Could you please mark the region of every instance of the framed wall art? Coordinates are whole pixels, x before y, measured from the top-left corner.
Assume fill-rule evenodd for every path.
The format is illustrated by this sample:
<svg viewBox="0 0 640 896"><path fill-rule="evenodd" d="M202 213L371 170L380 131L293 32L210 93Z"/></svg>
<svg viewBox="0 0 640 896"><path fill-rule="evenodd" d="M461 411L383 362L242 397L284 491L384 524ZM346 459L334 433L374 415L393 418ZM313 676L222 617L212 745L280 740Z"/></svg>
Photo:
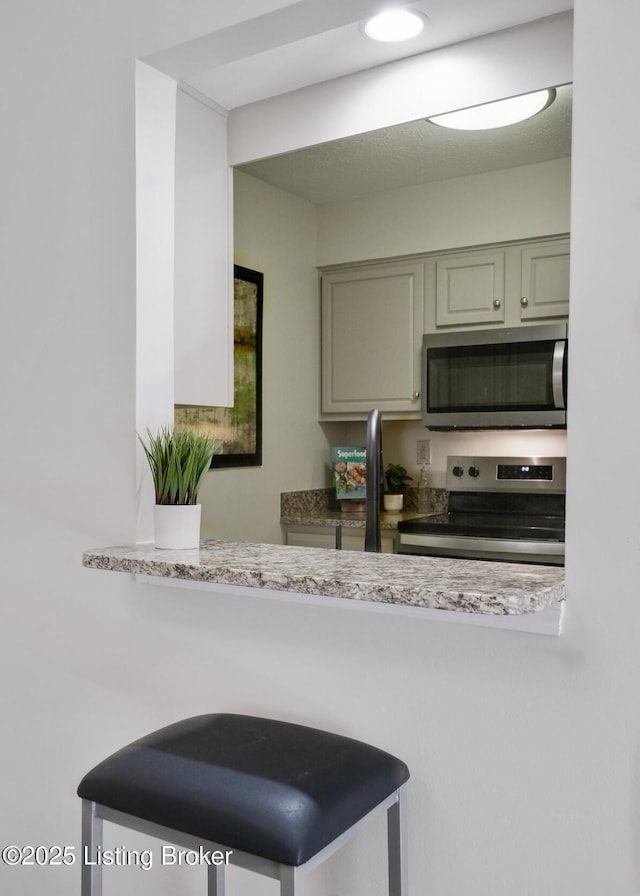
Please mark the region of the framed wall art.
<svg viewBox="0 0 640 896"><path fill-rule="evenodd" d="M211 464L211 468L258 466L262 465L262 330L263 308L263 274L235 264L234 269L234 406L230 408L187 405L176 405L174 410L176 427L188 427L208 435L216 440L217 448Z"/></svg>

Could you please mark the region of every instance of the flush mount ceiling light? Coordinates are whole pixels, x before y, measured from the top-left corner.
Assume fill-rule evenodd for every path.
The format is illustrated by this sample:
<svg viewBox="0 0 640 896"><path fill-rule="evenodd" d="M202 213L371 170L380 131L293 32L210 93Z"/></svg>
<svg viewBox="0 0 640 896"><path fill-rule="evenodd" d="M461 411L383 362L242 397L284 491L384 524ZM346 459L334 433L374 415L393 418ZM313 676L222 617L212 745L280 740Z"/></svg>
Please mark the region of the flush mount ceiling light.
<svg viewBox="0 0 640 896"><path fill-rule="evenodd" d="M530 118L549 106L555 98L557 92L552 88L506 99L470 108L431 117L427 120L440 126L461 130L481 130L497 128L507 126Z"/></svg>
<svg viewBox="0 0 640 896"><path fill-rule="evenodd" d="M417 13L402 9L384 11L365 22L363 29L365 34L372 39L383 42L398 42L410 39L421 33L424 28L424 18Z"/></svg>

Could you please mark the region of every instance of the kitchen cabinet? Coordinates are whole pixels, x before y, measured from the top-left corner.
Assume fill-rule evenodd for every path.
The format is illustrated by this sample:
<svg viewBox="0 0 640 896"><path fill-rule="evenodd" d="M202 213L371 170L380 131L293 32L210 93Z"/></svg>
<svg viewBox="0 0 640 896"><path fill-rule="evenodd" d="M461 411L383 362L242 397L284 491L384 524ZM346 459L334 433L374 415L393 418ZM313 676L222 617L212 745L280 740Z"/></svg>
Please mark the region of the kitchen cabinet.
<svg viewBox="0 0 640 896"><path fill-rule="evenodd" d="M402 260L393 262L324 271L322 275L322 355L321 416L325 419L364 419L371 408L378 408L389 419L418 419L420 414L420 350L424 325L424 264L422 260Z"/></svg>
<svg viewBox="0 0 640 896"><path fill-rule="evenodd" d="M568 318L569 308L569 238L561 238L512 244L481 251L473 250L434 256L426 261L426 287L427 333L463 327L470 329L486 325L499 326L517 326L533 322Z"/></svg>
<svg viewBox="0 0 640 896"><path fill-rule="evenodd" d="M369 410L377 407L387 419L420 419L421 360L422 334L451 330L523 326L532 323L567 319L569 307L569 238L564 236L396 259L384 262L327 268L321 272L322 329L321 420L364 420Z"/></svg>
<svg viewBox="0 0 640 896"><path fill-rule="evenodd" d="M487 252L463 252L434 259L436 277L435 298L436 326L467 326L484 323L500 324L505 322L505 251Z"/></svg>
<svg viewBox="0 0 640 896"><path fill-rule="evenodd" d="M567 318L569 313L569 283L570 253L569 238L560 240L542 242L521 248L521 271L520 314L522 321L535 320L544 320L554 318Z"/></svg>
<svg viewBox="0 0 640 896"><path fill-rule="evenodd" d="M287 524L284 528L285 544L304 547L325 548L336 548L336 526L297 525ZM364 528L342 526L342 550L363 551L365 534ZM397 532L393 530L381 530L381 553L396 553Z"/></svg>

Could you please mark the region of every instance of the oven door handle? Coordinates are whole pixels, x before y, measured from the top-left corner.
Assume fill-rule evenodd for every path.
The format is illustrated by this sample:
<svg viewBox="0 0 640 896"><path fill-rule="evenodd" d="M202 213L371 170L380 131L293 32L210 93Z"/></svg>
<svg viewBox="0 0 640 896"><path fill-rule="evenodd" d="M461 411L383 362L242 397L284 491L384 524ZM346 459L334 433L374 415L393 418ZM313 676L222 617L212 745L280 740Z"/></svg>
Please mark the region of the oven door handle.
<svg viewBox="0 0 640 896"><path fill-rule="evenodd" d="M565 359L567 340L560 340L555 342L552 363L552 388L554 407L561 410L565 408L564 370L565 366Z"/></svg>
<svg viewBox="0 0 640 896"><path fill-rule="evenodd" d="M400 533L400 546L410 546L455 549L468 551L469 558L473 557L473 551L503 551L508 550L516 555L522 553L543 552L548 555L563 556L565 549L564 542L542 541L530 541L519 539L501 539L458 536L428 535L423 533L415 535L407 533Z"/></svg>

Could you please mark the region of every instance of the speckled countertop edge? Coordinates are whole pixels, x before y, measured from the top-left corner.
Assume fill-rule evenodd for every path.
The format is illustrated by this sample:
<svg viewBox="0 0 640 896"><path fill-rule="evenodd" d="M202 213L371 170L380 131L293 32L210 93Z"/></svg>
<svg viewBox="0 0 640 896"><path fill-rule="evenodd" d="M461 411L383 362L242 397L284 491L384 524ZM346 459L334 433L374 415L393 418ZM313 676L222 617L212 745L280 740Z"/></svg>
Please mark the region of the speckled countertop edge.
<svg viewBox="0 0 640 896"><path fill-rule="evenodd" d="M83 566L90 568L184 580L400 605L495 615L519 615L538 611L564 598L564 568L482 561L365 553L324 549L211 540L202 542L199 549L182 551L160 550L149 544L100 548L86 551L83 556Z"/></svg>
<svg viewBox="0 0 640 896"><path fill-rule="evenodd" d="M334 527L340 525L346 528L355 528L364 529L366 525L366 512L347 513L341 513L336 511L290 513L281 517L280 521L282 525L324 526ZM416 512L402 512L398 513L382 512L380 516L380 527L384 530L396 531L399 521L425 516Z"/></svg>

